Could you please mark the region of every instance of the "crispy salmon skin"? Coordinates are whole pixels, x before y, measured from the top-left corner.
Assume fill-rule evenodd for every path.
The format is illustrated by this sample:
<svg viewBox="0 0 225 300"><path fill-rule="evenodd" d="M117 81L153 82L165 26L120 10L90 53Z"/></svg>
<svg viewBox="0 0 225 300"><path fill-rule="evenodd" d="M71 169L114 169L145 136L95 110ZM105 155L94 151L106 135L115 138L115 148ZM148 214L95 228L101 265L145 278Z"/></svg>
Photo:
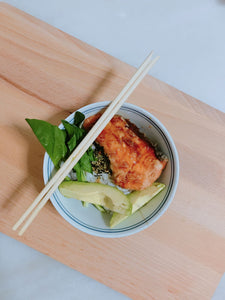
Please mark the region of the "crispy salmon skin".
<svg viewBox="0 0 225 300"><path fill-rule="evenodd" d="M159 178L167 163L167 159L159 160L156 156L154 148L150 144L140 133L136 126L129 121L124 119L121 115L115 115L96 139L97 143L104 148L104 152L108 157L110 161L110 166L113 178L115 184L123 188L133 190L143 190L149 186ZM99 113L86 119L83 125L86 130L89 130L102 115Z"/></svg>

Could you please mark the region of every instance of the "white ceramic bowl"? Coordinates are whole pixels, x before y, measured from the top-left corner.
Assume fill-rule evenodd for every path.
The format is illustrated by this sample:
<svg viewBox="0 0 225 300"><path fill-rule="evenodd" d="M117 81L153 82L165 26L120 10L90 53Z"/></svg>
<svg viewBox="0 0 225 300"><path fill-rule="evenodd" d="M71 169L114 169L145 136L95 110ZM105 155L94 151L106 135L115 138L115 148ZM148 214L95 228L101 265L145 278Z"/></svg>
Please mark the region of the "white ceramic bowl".
<svg viewBox="0 0 225 300"><path fill-rule="evenodd" d="M161 217L170 204L175 194L178 182L179 172L179 163L177 150L170 135L164 126L151 114L145 110L133 104L125 103L117 113L128 119L138 127L145 135L158 144L162 152L167 156L169 160L167 165L161 176L157 181L165 184L166 188L143 207L114 228L109 228L109 216L102 214L93 206L83 207L80 201L63 197L58 190L52 195L51 200L52 203L61 216L73 226L80 230L92 235L111 238L127 236L138 232L148 227ZM108 101L91 104L79 109L86 117L96 114L110 103ZM44 158L43 170L44 182L47 183L53 171L54 166L46 152ZM74 112L66 120L71 123L73 122ZM63 128L62 124L58 127Z"/></svg>

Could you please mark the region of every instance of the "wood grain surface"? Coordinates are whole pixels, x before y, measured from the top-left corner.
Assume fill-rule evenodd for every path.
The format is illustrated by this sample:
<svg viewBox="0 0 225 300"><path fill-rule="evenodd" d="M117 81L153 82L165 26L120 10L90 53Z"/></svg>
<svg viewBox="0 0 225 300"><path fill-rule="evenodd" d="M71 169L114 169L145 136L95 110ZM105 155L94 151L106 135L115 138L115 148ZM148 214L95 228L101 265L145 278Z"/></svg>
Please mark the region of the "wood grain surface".
<svg viewBox="0 0 225 300"><path fill-rule="evenodd" d="M44 151L25 122L25 118L40 118L56 124L80 107L93 102L113 99L136 70L132 67L7 4L0 3L0 131L1 138L0 149L0 231L57 260L89 276L134 299L210 299L214 292L225 269L225 115L218 111L150 76L146 77L130 98L128 102L137 104L151 112L167 127L173 138L178 149L180 160L180 179L178 189L173 202L163 217L146 230L129 237L113 239L94 237L79 231L71 226L60 216L49 202L23 237L19 238L10 228L43 187L42 168Z"/></svg>

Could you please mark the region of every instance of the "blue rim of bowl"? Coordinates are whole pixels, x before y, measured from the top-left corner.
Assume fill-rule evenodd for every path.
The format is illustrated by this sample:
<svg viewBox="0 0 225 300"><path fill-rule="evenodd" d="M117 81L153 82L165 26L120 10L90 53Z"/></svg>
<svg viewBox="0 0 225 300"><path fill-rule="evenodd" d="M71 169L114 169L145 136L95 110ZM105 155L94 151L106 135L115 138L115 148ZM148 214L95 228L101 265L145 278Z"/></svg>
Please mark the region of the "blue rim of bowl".
<svg viewBox="0 0 225 300"><path fill-rule="evenodd" d="M171 136L166 129L155 117L145 110L133 104L126 103L119 109L128 112L133 112L143 118L160 133L168 149L171 171L171 175L166 194L164 196L158 207L148 216L142 220L132 225L120 228L112 228L105 229L89 225L73 215L66 209L60 200L59 193L54 193L50 199L52 203L60 214L73 226L85 232L96 236L113 237L120 237L127 236L140 231L144 229L153 223L166 211L172 200L175 194L177 186L179 174L179 163L177 150ZM90 104L78 110L85 114L93 114L100 110L105 108L111 101L105 101L103 102ZM52 168L52 162L47 153L45 153L44 162L45 166L47 162L47 171L43 170L45 185L51 176ZM69 122L72 122L74 117L74 112L65 119ZM62 124L60 124L59 128L63 128Z"/></svg>

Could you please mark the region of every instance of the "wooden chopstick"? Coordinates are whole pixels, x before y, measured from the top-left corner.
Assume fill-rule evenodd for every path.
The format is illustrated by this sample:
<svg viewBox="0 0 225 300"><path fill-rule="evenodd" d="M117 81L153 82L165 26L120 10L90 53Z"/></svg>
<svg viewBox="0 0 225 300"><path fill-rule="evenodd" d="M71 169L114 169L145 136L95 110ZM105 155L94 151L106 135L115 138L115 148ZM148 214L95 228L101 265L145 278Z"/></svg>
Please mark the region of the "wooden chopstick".
<svg viewBox="0 0 225 300"><path fill-rule="evenodd" d="M27 217L45 195L54 183L55 180L60 177L63 176L63 172L69 168L69 164L70 164L75 153L75 152L78 153L83 146L85 150L85 143L87 143L87 136L91 135L91 133L94 137L94 140L95 140L98 135L98 131L95 137L93 133L100 125L99 123L104 121L113 109L129 89L129 88L139 77L148 65L150 62L152 67L154 62L153 60L151 63L151 58L153 54L153 52L151 52L147 58L134 75L128 83L122 90L120 93L111 104L110 104L108 108L99 120L86 137L81 143L74 151L64 164L55 175L46 185L45 187L21 217L13 227L13 230L17 230L17 229ZM101 128L98 129L99 133L101 132ZM73 161L75 166L76 162L77 161ZM111 115L113 117L114 110ZM107 118L108 122L110 121L109 117L108 119ZM145 70L149 70L151 68L149 68Z"/></svg>
<svg viewBox="0 0 225 300"><path fill-rule="evenodd" d="M17 230L18 227L24 222L27 217L31 214L27 221L19 232L19 235L22 235L32 222L39 212L43 207L54 192L70 171L79 160L82 156L92 144L101 132L113 117L123 104L137 86L155 63L159 58L158 56L153 60L151 60L153 53L152 51L150 54L136 72L130 80L125 86L116 98L112 101L108 107L96 123L85 137L72 153L63 165L51 179L37 197L32 203L13 227L13 230Z"/></svg>

